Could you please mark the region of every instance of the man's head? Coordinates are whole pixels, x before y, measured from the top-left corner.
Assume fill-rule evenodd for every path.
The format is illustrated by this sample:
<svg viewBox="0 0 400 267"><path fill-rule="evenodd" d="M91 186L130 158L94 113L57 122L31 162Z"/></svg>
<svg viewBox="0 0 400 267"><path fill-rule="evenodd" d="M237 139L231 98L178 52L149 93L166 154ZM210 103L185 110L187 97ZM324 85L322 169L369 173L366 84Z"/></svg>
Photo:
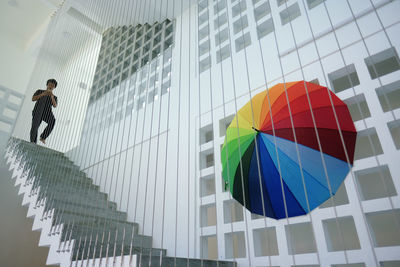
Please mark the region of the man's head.
<svg viewBox="0 0 400 267"><path fill-rule="evenodd" d="M48 90L52 90L57 87L57 81L54 79L48 79L46 85Z"/></svg>

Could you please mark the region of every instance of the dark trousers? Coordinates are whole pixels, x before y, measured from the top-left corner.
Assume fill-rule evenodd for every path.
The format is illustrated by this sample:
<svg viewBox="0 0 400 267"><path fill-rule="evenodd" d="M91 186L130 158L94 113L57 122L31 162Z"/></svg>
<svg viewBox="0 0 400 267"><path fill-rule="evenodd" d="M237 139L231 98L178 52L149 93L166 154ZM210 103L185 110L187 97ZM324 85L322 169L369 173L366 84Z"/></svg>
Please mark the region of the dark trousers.
<svg viewBox="0 0 400 267"><path fill-rule="evenodd" d="M37 139L38 129L42 121L44 121L47 123L47 127L45 128L43 132L40 136L41 139L45 139L49 136L53 129L55 124L55 119L53 114L52 113L49 113L45 114L33 114L32 119L32 124L30 134L30 141L36 143Z"/></svg>

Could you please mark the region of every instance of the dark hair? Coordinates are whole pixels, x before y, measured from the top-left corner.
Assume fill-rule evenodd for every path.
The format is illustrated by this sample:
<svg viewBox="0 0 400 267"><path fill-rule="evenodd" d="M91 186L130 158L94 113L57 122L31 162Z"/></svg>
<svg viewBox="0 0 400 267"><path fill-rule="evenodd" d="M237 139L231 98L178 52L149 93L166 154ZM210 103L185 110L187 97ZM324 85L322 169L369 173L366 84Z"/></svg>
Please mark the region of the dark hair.
<svg viewBox="0 0 400 267"><path fill-rule="evenodd" d="M57 87L57 81L54 79L51 79L47 80L46 86L47 85L50 83L52 83L56 86L54 87Z"/></svg>

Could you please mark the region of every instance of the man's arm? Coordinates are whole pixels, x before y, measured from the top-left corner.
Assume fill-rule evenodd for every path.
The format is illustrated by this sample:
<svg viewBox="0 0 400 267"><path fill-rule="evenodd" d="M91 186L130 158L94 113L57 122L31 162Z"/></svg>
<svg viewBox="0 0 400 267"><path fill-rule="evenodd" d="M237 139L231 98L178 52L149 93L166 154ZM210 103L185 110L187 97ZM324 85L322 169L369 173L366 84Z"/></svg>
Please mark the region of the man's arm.
<svg viewBox="0 0 400 267"><path fill-rule="evenodd" d="M32 98L32 101L36 101L40 99L40 98L49 94L47 90L41 93L40 93L39 89L38 91L36 91Z"/></svg>
<svg viewBox="0 0 400 267"><path fill-rule="evenodd" d="M55 107L57 107L57 101L55 99L54 95L51 93L50 95L53 107L57 108Z"/></svg>

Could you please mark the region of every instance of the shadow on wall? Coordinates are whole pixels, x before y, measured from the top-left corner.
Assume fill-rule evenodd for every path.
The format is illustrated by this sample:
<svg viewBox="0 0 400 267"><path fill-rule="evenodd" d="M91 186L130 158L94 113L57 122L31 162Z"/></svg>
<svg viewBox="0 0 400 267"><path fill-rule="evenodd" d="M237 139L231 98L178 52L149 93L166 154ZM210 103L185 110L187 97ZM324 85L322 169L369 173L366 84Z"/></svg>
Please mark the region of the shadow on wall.
<svg viewBox="0 0 400 267"><path fill-rule="evenodd" d="M1 216L0 225L0 240L2 240L0 248L0 266L27 267L41 267L46 266L46 261L49 249L46 247L38 247L40 232L33 232L32 229L33 220L26 218L27 212L27 208L21 206L22 201L22 197L18 195L18 188L14 186L14 182L11 178L12 173L8 169L5 163L4 158L3 149L0 156L0 212Z"/></svg>

